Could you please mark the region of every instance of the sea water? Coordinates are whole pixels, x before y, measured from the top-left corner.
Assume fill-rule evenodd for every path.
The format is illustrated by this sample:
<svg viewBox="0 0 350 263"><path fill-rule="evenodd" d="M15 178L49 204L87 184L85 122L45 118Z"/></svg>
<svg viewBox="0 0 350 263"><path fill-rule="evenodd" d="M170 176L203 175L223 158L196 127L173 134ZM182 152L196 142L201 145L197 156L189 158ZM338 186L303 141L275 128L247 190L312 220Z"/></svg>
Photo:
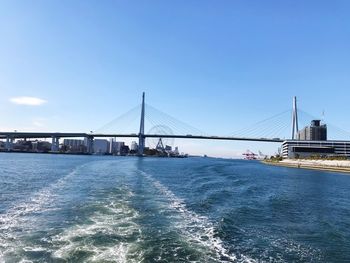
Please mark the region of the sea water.
<svg viewBox="0 0 350 263"><path fill-rule="evenodd" d="M257 161L231 160L208 158L149 158L102 156L86 156L10 153L1 153L0 158L0 262L350 262L350 176L346 174L270 166L265 165Z"/></svg>

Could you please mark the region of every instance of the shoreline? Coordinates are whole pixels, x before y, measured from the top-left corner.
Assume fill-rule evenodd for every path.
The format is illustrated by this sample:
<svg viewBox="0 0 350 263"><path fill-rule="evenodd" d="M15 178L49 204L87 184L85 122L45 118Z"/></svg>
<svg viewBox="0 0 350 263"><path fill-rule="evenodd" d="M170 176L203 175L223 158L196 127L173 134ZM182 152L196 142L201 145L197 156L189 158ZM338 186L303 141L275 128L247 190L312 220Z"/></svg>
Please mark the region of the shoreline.
<svg viewBox="0 0 350 263"><path fill-rule="evenodd" d="M82 156L106 156L125 157L138 157L142 158L147 157L168 158L183 158L194 157L187 155L171 156L151 155L147 155L145 154L141 156L136 154L115 155L113 154L103 154L89 153L61 152L51 152L53 151L45 152L25 151L1 151L0 149L0 154L3 153L7 153L5 154L12 153L16 153L31 154L35 154L54 155L63 155Z"/></svg>
<svg viewBox="0 0 350 263"><path fill-rule="evenodd" d="M269 165L279 166L292 168L311 169L311 170L328 171L335 172L350 173L350 160L316 160L300 159L296 160L292 159L285 159L281 161L269 161L263 160L262 163Z"/></svg>

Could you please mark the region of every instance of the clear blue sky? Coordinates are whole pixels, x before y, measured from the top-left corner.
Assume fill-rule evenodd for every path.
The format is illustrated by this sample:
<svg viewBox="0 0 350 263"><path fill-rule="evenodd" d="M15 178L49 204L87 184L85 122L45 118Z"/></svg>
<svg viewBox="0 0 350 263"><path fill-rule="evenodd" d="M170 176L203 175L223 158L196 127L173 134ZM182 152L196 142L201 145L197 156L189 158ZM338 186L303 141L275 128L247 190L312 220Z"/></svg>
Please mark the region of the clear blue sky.
<svg viewBox="0 0 350 263"><path fill-rule="evenodd" d="M0 1L0 130L90 131L98 128L139 103L142 91L146 92L148 103L165 112L210 134L228 134L291 107L292 96L298 96L300 108L318 117L324 109L327 120L346 130L350 130L349 116L350 74L350 1L298 1L292 0L276 1L187 1L4 1ZM271 152L277 149L276 145L244 143L206 143L192 142L183 148L199 153L230 156L248 149ZM12 99L23 96L36 97L47 102L36 106L22 105Z"/></svg>

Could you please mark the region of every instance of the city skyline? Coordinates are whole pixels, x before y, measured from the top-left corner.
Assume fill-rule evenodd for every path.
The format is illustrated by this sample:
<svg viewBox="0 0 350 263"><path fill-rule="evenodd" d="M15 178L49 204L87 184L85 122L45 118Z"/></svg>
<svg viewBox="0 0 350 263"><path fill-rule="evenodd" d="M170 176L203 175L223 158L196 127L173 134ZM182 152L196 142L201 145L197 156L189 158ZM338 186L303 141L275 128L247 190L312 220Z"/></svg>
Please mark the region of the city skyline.
<svg viewBox="0 0 350 263"><path fill-rule="evenodd" d="M2 114L1 132L14 130L87 132L98 128L138 104L142 90L146 92L148 102L168 114L210 134L227 135L291 107L291 99L295 94L304 110L320 117L325 111L325 120L350 131L350 124L343 122L348 113L347 97L350 80L348 75L350 56L347 50L349 19L346 11L350 4L345 1L310 1L306 3L267 1L248 4L241 1L215 4L209 1L168 3L154 2L147 3L108 2L102 5L92 2L79 2L62 4L58 1L32 3L5 1L0 12L0 33L3 40L0 44L0 88L2 92L0 107ZM271 154L277 150L278 144L230 142L218 142L176 141L177 145L189 153L228 157L240 156L246 149L259 150Z"/></svg>

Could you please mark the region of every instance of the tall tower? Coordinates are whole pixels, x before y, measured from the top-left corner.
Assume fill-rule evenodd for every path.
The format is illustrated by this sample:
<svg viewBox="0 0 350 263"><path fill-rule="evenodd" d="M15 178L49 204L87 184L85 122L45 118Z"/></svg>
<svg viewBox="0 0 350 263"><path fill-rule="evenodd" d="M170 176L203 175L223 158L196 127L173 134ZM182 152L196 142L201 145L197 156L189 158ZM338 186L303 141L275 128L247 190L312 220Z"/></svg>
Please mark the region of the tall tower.
<svg viewBox="0 0 350 263"><path fill-rule="evenodd" d="M145 142L144 131L144 126L145 108L145 92L143 92L142 98L141 115L140 123L139 140L139 144L138 153L141 157L143 155L144 151Z"/></svg>
<svg viewBox="0 0 350 263"><path fill-rule="evenodd" d="M297 100L295 95L293 98L293 103L292 120L292 127L291 138L292 140L297 139L298 133L298 123L297 106Z"/></svg>

